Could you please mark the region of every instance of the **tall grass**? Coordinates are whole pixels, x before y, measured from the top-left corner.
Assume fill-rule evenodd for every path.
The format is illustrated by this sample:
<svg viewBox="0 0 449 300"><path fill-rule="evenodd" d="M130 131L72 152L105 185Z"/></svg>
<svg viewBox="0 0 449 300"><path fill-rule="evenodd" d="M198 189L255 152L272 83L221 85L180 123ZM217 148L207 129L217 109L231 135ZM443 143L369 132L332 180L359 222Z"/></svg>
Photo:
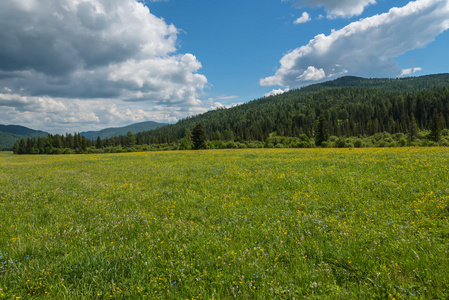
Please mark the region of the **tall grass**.
<svg viewBox="0 0 449 300"><path fill-rule="evenodd" d="M27 298L80 299L84 298L223 299L346 299L350 298L449 299L449 151L444 148L389 148L385 149L269 149L157 152L90 155L40 156L15 156L0 153L0 298L10 299Z"/></svg>

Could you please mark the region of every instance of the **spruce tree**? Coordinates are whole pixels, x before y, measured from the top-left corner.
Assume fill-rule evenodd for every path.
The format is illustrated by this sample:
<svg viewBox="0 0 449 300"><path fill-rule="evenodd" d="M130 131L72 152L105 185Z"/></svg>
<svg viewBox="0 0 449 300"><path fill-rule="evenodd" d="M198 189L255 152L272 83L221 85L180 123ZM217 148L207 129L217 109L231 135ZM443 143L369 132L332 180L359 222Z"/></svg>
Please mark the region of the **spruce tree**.
<svg viewBox="0 0 449 300"><path fill-rule="evenodd" d="M136 140L134 134L130 131L128 131L126 136L124 138L124 143L125 147L132 147L136 145Z"/></svg>
<svg viewBox="0 0 449 300"><path fill-rule="evenodd" d="M323 114L321 114L319 118L316 136L315 139L315 143L317 146L321 146L323 142L327 141L329 138L329 131L328 124Z"/></svg>
<svg viewBox="0 0 449 300"><path fill-rule="evenodd" d="M416 138L417 134L419 129L417 124L416 121L414 114L412 112L408 135L409 143L409 144L413 143Z"/></svg>
<svg viewBox="0 0 449 300"><path fill-rule="evenodd" d="M103 148L103 144L101 139L100 136L98 136L96 142L96 148L98 149Z"/></svg>
<svg viewBox="0 0 449 300"><path fill-rule="evenodd" d="M194 149L206 149L206 134L204 129L200 122L198 123L194 129L192 133L192 137L194 146Z"/></svg>
<svg viewBox="0 0 449 300"><path fill-rule="evenodd" d="M14 154L18 154L19 152L19 141L16 140L13 146L13 152Z"/></svg>
<svg viewBox="0 0 449 300"><path fill-rule="evenodd" d="M433 112L433 115L431 120L430 127L431 132L429 136L433 141L438 142L440 139L441 134L440 119L440 115L437 110L436 107Z"/></svg>

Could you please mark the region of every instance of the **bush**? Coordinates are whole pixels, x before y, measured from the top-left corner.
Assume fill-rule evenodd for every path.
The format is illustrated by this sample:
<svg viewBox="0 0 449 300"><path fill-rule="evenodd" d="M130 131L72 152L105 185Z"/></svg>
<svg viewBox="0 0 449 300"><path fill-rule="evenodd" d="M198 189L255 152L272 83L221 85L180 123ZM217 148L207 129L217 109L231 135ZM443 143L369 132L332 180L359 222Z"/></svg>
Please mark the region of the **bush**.
<svg viewBox="0 0 449 300"><path fill-rule="evenodd" d="M74 154L74 151L73 150L69 148L65 148L64 150L63 148L63 154Z"/></svg>
<svg viewBox="0 0 449 300"><path fill-rule="evenodd" d="M400 138L398 142L399 146L403 147L407 145L407 140L404 138Z"/></svg>
<svg viewBox="0 0 449 300"><path fill-rule="evenodd" d="M63 154L63 149L57 148L53 148L51 152L49 153L52 154Z"/></svg>
<svg viewBox="0 0 449 300"><path fill-rule="evenodd" d="M329 140L330 142L334 142L339 139L338 138L337 136L330 136Z"/></svg>
<svg viewBox="0 0 449 300"><path fill-rule="evenodd" d="M386 147L388 145L386 141L382 139L383 140L379 140L376 146L381 147Z"/></svg>
<svg viewBox="0 0 449 300"><path fill-rule="evenodd" d="M332 143L329 141L324 141L321 143L321 147L324 148L330 148L332 147Z"/></svg>
<svg viewBox="0 0 449 300"><path fill-rule="evenodd" d="M443 138L442 138L439 143L440 146L448 147L449 145L449 141Z"/></svg>
<svg viewBox="0 0 449 300"><path fill-rule="evenodd" d="M398 140L405 139L406 139L406 135L403 133L397 133L394 135L394 139L400 141Z"/></svg>
<svg viewBox="0 0 449 300"><path fill-rule="evenodd" d="M246 144L238 142L234 143L236 144L236 148L242 149L246 149L247 148Z"/></svg>
<svg viewBox="0 0 449 300"><path fill-rule="evenodd" d="M310 142L310 138L305 134L301 134L299 137L299 139L300 141L309 143Z"/></svg>
<svg viewBox="0 0 449 300"><path fill-rule="evenodd" d="M417 135L417 138L421 140L423 139L427 139L427 138L430 133L430 131L426 130L422 130L424 131L419 131Z"/></svg>
<svg viewBox="0 0 449 300"><path fill-rule="evenodd" d="M190 144L187 140L188 139L184 138L181 141L180 145L179 146L179 150L186 150L191 149L191 145Z"/></svg>
<svg viewBox="0 0 449 300"><path fill-rule="evenodd" d="M226 148L230 149L234 149L238 147L237 146L233 141L230 141L226 143Z"/></svg>
<svg viewBox="0 0 449 300"><path fill-rule="evenodd" d="M341 137L335 141L335 146L339 148L343 148L347 146L346 143L346 138L342 137Z"/></svg>
<svg viewBox="0 0 449 300"><path fill-rule="evenodd" d="M363 141L360 139L356 139L354 142L354 147L359 148L363 147Z"/></svg>
<svg viewBox="0 0 449 300"><path fill-rule="evenodd" d="M384 135L383 137L383 133L377 133L373 135L373 138L377 141L381 140L382 138L383 140Z"/></svg>
<svg viewBox="0 0 449 300"><path fill-rule="evenodd" d="M395 141L391 141L393 142L390 142L388 146L391 147L397 147L398 145L399 144Z"/></svg>

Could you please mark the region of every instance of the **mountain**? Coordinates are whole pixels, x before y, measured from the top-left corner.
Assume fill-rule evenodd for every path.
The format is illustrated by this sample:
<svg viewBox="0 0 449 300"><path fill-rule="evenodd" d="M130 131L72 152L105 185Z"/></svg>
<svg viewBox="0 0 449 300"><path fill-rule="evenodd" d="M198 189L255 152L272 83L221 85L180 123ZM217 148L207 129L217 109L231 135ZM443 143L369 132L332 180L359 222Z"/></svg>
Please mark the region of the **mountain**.
<svg viewBox="0 0 449 300"><path fill-rule="evenodd" d="M196 124L201 123L209 140L254 140L263 141L272 133L281 136L299 136L303 133L312 137L320 114L325 114L331 135L340 136L372 135L380 132L407 133L413 114L420 129L428 129L435 109L440 115L442 129L449 127L449 73L423 76L393 79L370 79L348 76L331 81L312 85L278 95L262 98L231 108L221 108L181 120L178 123L138 134L139 139L148 143L168 143L178 141L192 131Z"/></svg>
<svg viewBox="0 0 449 300"><path fill-rule="evenodd" d="M148 121L146 122L142 122L133 124L123 127L115 127L103 129L99 131L93 131L81 132L80 134L84 136L88 139L96 139L99 137L102 139L104 139L116 136L125 135L130 131L134 134L144 131L146 131L158 128L168 124L154 122L152 121Z"/></svg>
<svg viewBox="0 0 449 300"><path fill-rule="evenodd" d="M302 93L307 92L319 91L330 88L347 87L359 87L378 88L387 90L401 92L416 92L437 87L446 87L449 83L449 74L446 73L442 74L436 74L417 77L406 77L393 79L389 78L377 78L369 79L352 76L346 76L338 78L334 80L307 86L301 89Z"/></svg>
<svg viewBox="0 0 449 300"><path fill-rule="evenodd" d="M44 137L48 135L48 133L43 131L34 130L23 126L15 125L0 125L0 149L11 149L13 146L15 141L23 138L34 137Z"/></svg>

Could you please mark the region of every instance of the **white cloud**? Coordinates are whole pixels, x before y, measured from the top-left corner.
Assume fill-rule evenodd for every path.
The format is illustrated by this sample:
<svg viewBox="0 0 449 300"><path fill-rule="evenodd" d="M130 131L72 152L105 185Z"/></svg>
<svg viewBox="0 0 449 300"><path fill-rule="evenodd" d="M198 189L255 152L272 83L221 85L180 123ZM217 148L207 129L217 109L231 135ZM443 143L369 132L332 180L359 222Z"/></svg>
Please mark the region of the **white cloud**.
<svg viewBox="0 0 449 300"><path fill-rule="evenodd" d="M351 17L356 15L360 15L368 5L376 4L376 0L291 0L302 6L323 7L328 14L328 18L343 17Z"/></svg>
<svg viewBox="0 0 449 300"><path fill-rule="evenodd" d="M231 100L239 97L235 95L220 95L222 96L218 96L217 99L222 100Z"/></svg>
<svg viewBox="0 0 449 300"><path fill-rule="evenodd" d="M318 81L326 77L326 75L323 69L322 68L318 69L312 66L309 66L301 75L297 77L297 80L300 81Z"/></svg>
<svg viewBox="0 0 449 300"><path fill-rule="evenodd" d="M287 89L274 89L268 93L264 94L264 97L266 97L278 95L282 94L289 91L289 88L285 88Z"/></svg>
<svg viewBox="0 0 449 300"><path fill-rule="evenodd" d="M434 40L436 36L449 28L449 0L418 0L400 8L392 8L389 12L354 22L339 30L333 30L330 35L319 34L306 45L296 49L285 55L280 61L281 65L274 75L260 80L261 86L270 86L277 85L289 87L298 87L308 84L312 81L318 81L345 74L372 77L385 76L389 77L400 76L404 71L400 69L394 59L408 51L422 47Z"/></svg>
<svg viewBox="0 0 449 300"><path fill-rule="evenodd" d="M20 115L34 115L37 120L50 103L59 105L58 116L46 116L63 127L69 120L81 126L82 122L123 122L152 117L160 121L175 121L175 119L206 108L208 104L198 99L201 92L207 85L207 77L197 73L202 66L194 55L177 53L177 28L152 14L147 6L135 0L29 0L23 1L1 0L0 8L0 93L4 92L0 104L9 113L0 115L0 123L10 123L14 120L20 120ZM153 108L159 106L170 107L171 112L165 113ZM87 120L83 117L92 106L94 116ZM127 106L136 117L126 114L121 106ZM69 110L74 108L79 114ZM106 112L100 111L103 106ZM115 111L111 105L116 105Z"/></svg>
<svg viewBox="0 0 449 300"><path fill-rule="evenodd" d="M303 12L301 17L300 17L294 21L294 24L300 24L308 22L311 20L310 16L307 12Z"/></svg>
<svg viewBox="0 0 449 300"><path fill-rule="evenodd" d="M405 76L410 75L422 70L422 68L418 67L412 67L414 68L403 69L401 73L401 76Z"/></svg>
<svg viewBox="0 0 449 300"><path fill-rule="evenodd" d="M219 107L223 107L222 103L217 102L213 99L202 101L200 106L196 106L180 105L148 104L140 102L124 102L118 99L97 99L89 100L73 98L69 99L65 98L24 96L16 94L0 93L0 110L5 121L0 122L10 124L18 124L36 129L45 130L52 133L62 133L80 131L98 130L108 127L124 126L130 124L150 120L158 122L168 123L175 122L187 116L199 114Z"/></svg>

